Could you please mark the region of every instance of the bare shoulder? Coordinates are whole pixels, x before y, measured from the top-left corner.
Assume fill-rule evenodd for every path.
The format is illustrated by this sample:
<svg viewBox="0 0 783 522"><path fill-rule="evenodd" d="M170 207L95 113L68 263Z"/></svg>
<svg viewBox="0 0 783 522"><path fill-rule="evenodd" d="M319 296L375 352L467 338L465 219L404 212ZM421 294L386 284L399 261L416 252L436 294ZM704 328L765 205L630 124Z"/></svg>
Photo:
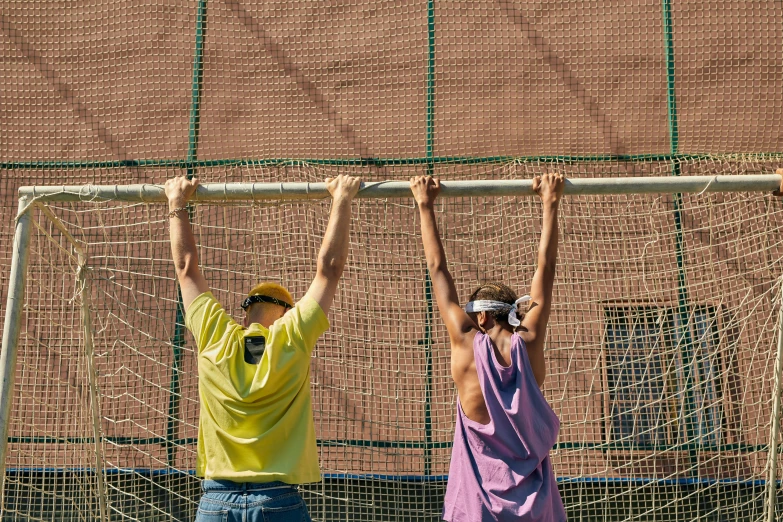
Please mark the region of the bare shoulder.
<svg viewBox="0 0 783 522"><path fill-rule="evenodd" d="M535 332L532 332L526 329L518 329L515 333L520 337L527 347L528 346L535 341Z"/></svg>

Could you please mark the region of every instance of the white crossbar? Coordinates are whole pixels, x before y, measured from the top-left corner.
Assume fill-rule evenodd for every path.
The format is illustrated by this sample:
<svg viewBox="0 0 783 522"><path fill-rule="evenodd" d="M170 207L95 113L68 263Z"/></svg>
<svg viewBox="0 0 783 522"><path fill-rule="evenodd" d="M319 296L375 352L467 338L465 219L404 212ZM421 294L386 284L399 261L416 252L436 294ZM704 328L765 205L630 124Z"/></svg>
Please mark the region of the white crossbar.
<svg viewBox="0 0 783 522"><path fill-rule="evenodd" d="M763 192L779 189L781 182L781 174L756 175L683 176L567 179L564 193L568 195L589 195L724 192ZM201 185L194 196L192 201L229 202L237 201L322 199L329 196L325 183L288 182L268 183L206 183ZM97 201L166 202L163 185L137 184L137 185L27 186L19 189L20 196L26 196L38 201ZM534 195L531 179L518 180L492 180L442 181L441 197L520 196ZM406 198L412 196L408 181L363 182L357 198Z"/></svg>

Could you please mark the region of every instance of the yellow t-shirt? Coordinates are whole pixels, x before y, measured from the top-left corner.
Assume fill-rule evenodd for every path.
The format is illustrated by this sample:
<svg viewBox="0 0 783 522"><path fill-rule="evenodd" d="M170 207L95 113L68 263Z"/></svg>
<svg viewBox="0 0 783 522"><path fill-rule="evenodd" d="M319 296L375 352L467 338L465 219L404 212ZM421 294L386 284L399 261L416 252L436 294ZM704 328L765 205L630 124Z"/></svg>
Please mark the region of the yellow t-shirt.
<svg viewBox="0 0 783 522"><path fill-rule="evenodd" d="M263 482L280 481L293 484L317 482L320 478L310 390L310 356L317 340L329 326L328 319L316 301L309 298L300 301L268 329L256 323L245 329L229 316L209 291L197 297L187 310L186 325L195 337L198 350L198 365L200 406L197 469L197 475L209 479L225 479L241 482ZM266 338L265 350L258 365L250 364L244 361L244 337L261 335Z"/></svg>

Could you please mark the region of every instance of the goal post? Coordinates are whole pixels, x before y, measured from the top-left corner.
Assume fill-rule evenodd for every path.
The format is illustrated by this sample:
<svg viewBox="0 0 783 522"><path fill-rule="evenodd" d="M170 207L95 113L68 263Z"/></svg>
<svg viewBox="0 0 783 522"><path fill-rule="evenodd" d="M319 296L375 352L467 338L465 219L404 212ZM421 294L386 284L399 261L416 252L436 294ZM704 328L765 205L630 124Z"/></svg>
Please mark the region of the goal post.
<svg viewBox="0 0 783 522"><path fill-rule="evenodd" d="M557 303L547 347L551 381L543 390L563 424L552 458L568 508L588 519L636 494L653 498L636 512L618 512L613 520L676 516L677 521L702 517L700 504L729 517L747 510L747 520L774 520L778 493L783 316L779 267L783 261L783 241L777 231L783 208L759 195L780 189L781 174L566 179L562 243L555 293L566 298ZM84 481L72 509L90 511L86 518L178 519L193 511L192 479L197 401L194 394L195 366L163 360L162 352L178 343L167 322L178 305L166 256L165 212L154 210L166 201L162 184L39 186L21 188L0 356L0 495L6 491L7 473L47 476L29 488L65 488L50 501L46 490L28 494L37 501L57 502L71 494L65 475ZM454 415L445 339L435 318L407 181L364 181L357 198L350 266L324 343L328 348L314 355L313 381L324 485L305 489L314 520L353 519L436 520L447 469ZM309 281L326 214L314 206L329 204L325 183L202 183L191 201L205 212L193 222L203 261L226 309L237 313L233 300L268 269L275 277L291 274L297 296ZM528 284L537 245L532 180L443 180L438 212L449 260L461 282L460 294L481 278L503 276L524 261L516 286ZM62 407L79 411L78 426L59 426L59 420L35 420L37 404L12 435L14 393L26 386L25 397L34 397L37 387L67 388L76 398ZM53 292L43 309L64 332L59 340L43 335L30 303L28 269L37 262L36 289ZM16 357L21 345L59 359L49 373L36 375L34 356L20 372ZM689 220L681 220L681 207L651 196L691 193ZM492 231L486 246L478 248L478 227ZM189 380L182 391L168 387L175 375ZM9 443L21 456L13 467L8 465ZM24 495L17 491L11 512L19 513ZM527 236L521 244L509 244L508 236ZM0 513L9 512L6 497L0 497ZM60 452L48 449L58 444L74 448ZM23 479L14 478L16 490L26 487ZM173 413L168 396L178 395ZM281 250L273 261L268 248ZM661 261L672 252L677 261Z"/></svg>
<svg viewBox="0 0 783 522"><path fill-rule="evenodd" d="M673 177L573 178L565 180L564 195L595 195L726 192L769 192L780 188L781 174L729 175ZM200 186L192 198L192 202L228 202L270 200L277 201L292 201L324 198L329 196L325 183L291 182L265 183L207 183ZM166 202L165 192L162 185L139 184L141 185L22 187L19 191L20 195L29 197L36 201L114 201L137 202ZM466 197L529 196L534 195L531 179L519 180L442 181L441 197ZM397 198L412 197L408 181L376 181L362 183L356 198Z"/></svg>
<svg viewBox="0 0 783 522"><path fill-rule="evenodd" d="M21 196L19 202L19 210L13 242L12 260L7 299L6 312L3 328L2 343L0 350L0 514L3 510L4 500L5 467L8 433L8 428L12 413L11 402L13 390L17 355L24 301L27 263L29 254L31 218L27 210L27 197Z"/></svg>

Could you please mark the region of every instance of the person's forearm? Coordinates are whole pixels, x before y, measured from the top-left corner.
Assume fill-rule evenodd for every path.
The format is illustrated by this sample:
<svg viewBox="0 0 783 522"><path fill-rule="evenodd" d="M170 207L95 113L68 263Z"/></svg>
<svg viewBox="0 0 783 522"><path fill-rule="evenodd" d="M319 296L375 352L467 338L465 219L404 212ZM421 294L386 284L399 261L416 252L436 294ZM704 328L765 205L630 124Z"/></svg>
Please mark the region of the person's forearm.
<svg viewBox="0 0 783 522"><path fill-rule="evenodd" d="M318 270L323 274L334 277L340 277L347 261L349 250L349 229L351 218L351 199L333 199L330 217L318 257Z"/></svg>
<svg viewBox="0 0 783 522"><path fill-rule="evenodd" d="M187 210L180 210L175 216L169 218L171 247L172 249L172 255L178 276L186 274L191 271L198 268L198 257L196 243L192 230ZM182 208L186 205L177 206L171 203L170 210L174 210L178 208Z"/></svg>
<svg viewBox="0 0 783 522"><path fill-rule="evenodd" d="M419 206L420 213L422 238L428 270L433 284L433 289L438 307L442 314L447 313L449 302L457 303L458 299L451 274L448 269L446 256L437 226L434 210L431 206Z"/></svg>
<svg viewBox="0 0 783 522"><path fill-rule="evenodd" d="M419 206L420 213L422 238L428 270L431 279L433 292L438 309L445 322L453 343L470 328L464 321L470 321L461 309L456 316L454 312L454 307L459 308L459 301L455 285L447 266L447 260L437 226L434 210L430 205Z"/></svg>
<svg viewBox="0 0 783 522"><path fill-rule="evenodd" d="M445 252L440 238L433 206L419 206L419 210L421 225L422 240L429 272L433 274L439 271L447 271L447 265Z"/></svg>
<svg viewBox="0 0 783 522"><path fill-rule="evenodd" d="M538 268L550 272L554 277L558 244L558 228L557 221L559 201L554 202L544 202L543 207L543 221L541 238L538 253Z"/></svg>

